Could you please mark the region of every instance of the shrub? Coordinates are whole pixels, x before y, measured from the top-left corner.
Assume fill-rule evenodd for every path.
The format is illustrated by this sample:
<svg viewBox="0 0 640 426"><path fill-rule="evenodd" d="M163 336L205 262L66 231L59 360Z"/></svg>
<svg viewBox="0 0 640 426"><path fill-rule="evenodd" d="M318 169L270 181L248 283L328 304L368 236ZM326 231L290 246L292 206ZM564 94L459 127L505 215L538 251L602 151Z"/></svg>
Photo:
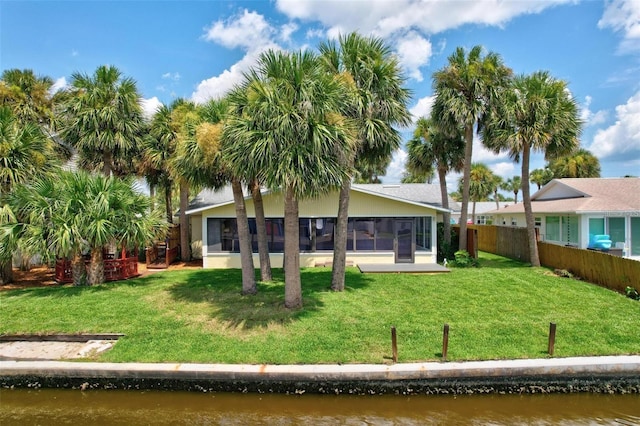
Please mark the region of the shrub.
<svg viewBox="0 0 640 426"><path fill-rule="evenodd" d="M640 302L640 294L635 288L628 286L627 286L625 290L627 297L628 297L634 300L639 300Z"/></svg>
<svg viewBox="0 0 640 426"><path fill-rule="evenodd" d="M455 251L454 256L455 260L448 265L464 268L469 267L478 267L479 263L477 259L473 258L466 250Z"/></svg>

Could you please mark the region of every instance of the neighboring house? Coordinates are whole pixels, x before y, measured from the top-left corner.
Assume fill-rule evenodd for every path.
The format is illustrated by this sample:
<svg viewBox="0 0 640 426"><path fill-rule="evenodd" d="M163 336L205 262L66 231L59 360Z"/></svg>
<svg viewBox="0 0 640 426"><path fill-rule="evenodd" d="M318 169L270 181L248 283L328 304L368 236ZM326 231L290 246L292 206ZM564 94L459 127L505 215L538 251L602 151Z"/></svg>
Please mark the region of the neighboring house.
<svg viewBox="0 0 640 426"><path fill-rule="evenodd" d="M486 225L495 224L494 220L493 213L487 213L496 210L496 201L485 201L481 202L475 202L475 222L473 219L473 213L474 209L473 202L468 202L468 223L472 223L482 225ZM451 215L451 224L458 224L461 216L461 209L462 203L457 202L451 205L454 211ZM513 204L513 201L506 202L500 201L498 204L501 209L509 205Z"/></svg>
<svg viewBox="0 0 640 426"><path fill-rule="evenodd" d="M350 197L347 254L347 261L354 264L377 263L435 263L437 250L436 237L436 223L443 213L439 186L426 184L352 184ZM187 213L190 217L193 252L201 251L204 268L240 268L239 244L236 222L235 207L230 187L217 192L209 190L202 191L190 204ZM334 231L338 208L338 190L316 199L304 200L299 202L301 266L310 266L330 264L333 255ZM263 191L263 197L272 266L282 268L284 241L284 199L280 192ZM254 207L250 196L245 197L252 239L255 265L259 265Z"/></svg>
<svg viewBox="0 0 640 426"><path fill-rule="evenodd" d="M554 179L531 196L532 209L541 240L558 244L575 246L581 248L588 248L592 235L609 235L612 242L612 248L620 249L625 257L640 257L640 178L568 178L566 179ZM518 203L489 213L496 217L495 225L526 226L523 203Z"/></svg>

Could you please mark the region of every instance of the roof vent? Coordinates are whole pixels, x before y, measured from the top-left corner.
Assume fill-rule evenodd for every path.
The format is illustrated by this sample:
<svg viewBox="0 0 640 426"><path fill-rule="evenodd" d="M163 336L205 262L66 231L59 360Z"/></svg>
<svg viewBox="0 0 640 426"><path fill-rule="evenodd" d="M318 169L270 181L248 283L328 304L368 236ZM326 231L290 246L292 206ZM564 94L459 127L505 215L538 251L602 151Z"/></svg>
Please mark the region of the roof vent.
<svg viewBox="0 0 640 426"><path fill-rule="evenodd" d="M385 184L384 183L383 188L399 188L400 186L400 184Z"/></svg>

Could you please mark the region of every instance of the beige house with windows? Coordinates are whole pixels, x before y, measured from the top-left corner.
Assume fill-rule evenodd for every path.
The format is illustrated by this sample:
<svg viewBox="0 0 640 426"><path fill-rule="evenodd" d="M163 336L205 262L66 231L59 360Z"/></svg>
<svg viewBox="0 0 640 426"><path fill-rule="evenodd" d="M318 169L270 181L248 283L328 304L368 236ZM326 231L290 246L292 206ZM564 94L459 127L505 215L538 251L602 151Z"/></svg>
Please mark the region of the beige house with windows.
<svg viewBox="0 0 640 426"><path fill-rule="evenodd" d="M354 264L435 263L437 251L436 224L443 211L439 186L426 184L352 184L350 197L347 254L347 261ZM235 205L230 187L219 191L204 190L191 202L187 213L190 218L191 238L194 255L201 253L204 268L240 268L239 243L236 222ZM330 264L333 256L335 226L338 208L338 190L316 199L301 200L299 204L300 230L300 266L312 266ZM272 266L282 268L284 241L284 198L280 192L263 191L263 197L269 248ZM257 240L254 206L251 196L247 195L245 199L254 253L254 263L258 265Z"/></svg>
<svg viewBox="0 0 640 426"><path fill-rule="evenodd" d="M532 209L541 240L558 244L575 246L581 248L588 248L594 235L609 235L613 248L620 250L623 256L640 259L640 178L569 178L565 179L554 179L531 196ZM526 226L523 203L519 203L487 213L494 216L496 225L511 226Z"/></svg>

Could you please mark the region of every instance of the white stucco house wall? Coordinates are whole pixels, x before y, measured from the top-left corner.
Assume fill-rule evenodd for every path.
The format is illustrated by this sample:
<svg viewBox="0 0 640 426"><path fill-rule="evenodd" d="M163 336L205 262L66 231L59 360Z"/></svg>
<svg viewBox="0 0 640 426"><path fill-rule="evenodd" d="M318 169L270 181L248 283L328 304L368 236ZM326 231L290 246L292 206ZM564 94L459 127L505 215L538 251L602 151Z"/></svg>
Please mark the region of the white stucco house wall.
<svg viewBox="0 0 640 426"><path fill-rule="evenodd" d="M553 243L588 249L591 235L609 235L612 242L612 247L621 250L624 257L640 258L640 178L568 178L553 180L531 196L532 208L541 240ZM495 216L494 225L526 227L523 203L517 203L486 213Z"/></svg>
<svg viewBox="0 0 640 426"><path fill-rule="evenodd" d="M436 263L437 251L437 221L441 219L443 211L439 186L428 184L353 184L350 193L347 261L354 264ZM187 213L190 219L190 232L194 253L201 252L204 268L240 268L240 258L234 201L230 187L218 191L204 190L190 203ZM318 198L299 201L301 266L312 266L328 264L332 261L335 236L335 224L338 208L338 190ZM284 231L284 198L280 192L263 191L263 198L272 267L281 267L283 262ZM245 198L254 252L254 263L259 264L254 205L251 197L248 193Z"/></svg>

